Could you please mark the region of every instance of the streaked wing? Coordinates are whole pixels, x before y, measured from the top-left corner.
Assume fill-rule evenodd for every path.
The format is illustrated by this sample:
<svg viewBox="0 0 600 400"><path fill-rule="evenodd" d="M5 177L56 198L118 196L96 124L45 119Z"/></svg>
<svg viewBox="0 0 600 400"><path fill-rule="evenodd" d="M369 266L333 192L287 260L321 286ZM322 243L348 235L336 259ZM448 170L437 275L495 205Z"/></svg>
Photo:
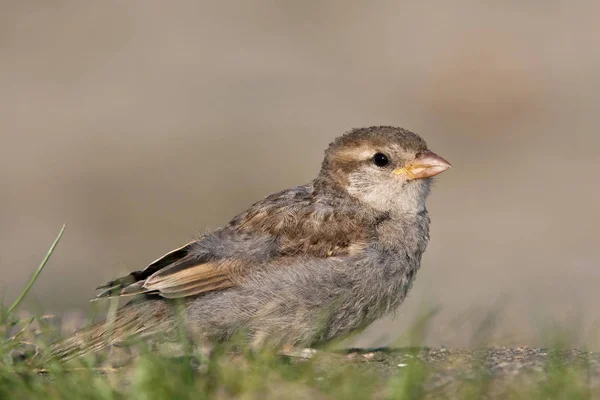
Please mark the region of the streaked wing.
<svg viewBox="0 0 600 400"><path fill-rule="evenodd" d="M180 248L168 253L151 264L142 271L136 271L124 277L119 278L97 288L103 290L96 298L123 296L130 296L145 293L155 293L168 298L178 298L202 293L208 291L222 289L233 286L228 277L228 269L225 263L213 262L202 262L191 250L196 242L192 242Z"/></svg>
<svg viewBox="0 0 600 400"><path fill-rule="evenodd" d="M272 195L254 205L247 211L234 218L229 225L217 231L219 235L216 241L214 232L173 251L160 258L141 271L136 271L99 287L102 291L96 298L137 295L142 293L155 294L168 298L180 298L233 287L235 282L256 270L258 265L264 268L285 258L297 256L321 258L352 255L366 246L368 231L359 227L366 222L350 210L346 214L330 204L325 204L313 195L312 186L301 186Z"/></svg>
<svg viewBox="0 0 600 400"><path fill-rule="evenodd" d="M194 295L214 290L224 289L233 286L229 276L231 266L226 262L202 262L190 251L195 242L193 242L181 248L167 254L148 266L145 270L134 272L126 276L112 281L98 288L104 290L96 298L120 296L130 296L145 293L155 293L167 298L176 298Z"/></svg>

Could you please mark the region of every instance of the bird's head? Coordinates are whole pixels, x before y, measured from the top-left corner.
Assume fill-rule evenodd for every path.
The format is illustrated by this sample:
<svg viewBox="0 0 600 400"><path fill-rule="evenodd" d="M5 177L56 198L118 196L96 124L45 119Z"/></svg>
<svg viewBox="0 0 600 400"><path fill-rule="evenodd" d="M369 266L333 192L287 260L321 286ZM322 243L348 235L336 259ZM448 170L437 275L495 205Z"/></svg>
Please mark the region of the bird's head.
<svg viewBox="0 0 600 400"><path fill-rule="evenodd" d="M402 128L382 126L355 129L336 139L326 151L319 178L323 185L329 186L346 192L355 199L380 211L417 212L424 208L431 183L431 178L451 167L450 163L428 149L426 142L418 135Z"/></svg>

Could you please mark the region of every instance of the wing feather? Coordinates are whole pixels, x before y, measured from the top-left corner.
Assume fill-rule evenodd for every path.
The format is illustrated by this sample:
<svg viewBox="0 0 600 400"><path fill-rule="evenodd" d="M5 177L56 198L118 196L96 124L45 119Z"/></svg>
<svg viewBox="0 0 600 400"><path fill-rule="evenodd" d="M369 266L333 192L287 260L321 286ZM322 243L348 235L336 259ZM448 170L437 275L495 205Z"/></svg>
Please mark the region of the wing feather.
<svg viewBox="0 0 600 400"><path fill-rule="evenodd" d="M176 298L199 295L205 293L230 288L258 269L277 264L282 260L295 256L322 258L350 256L365 248L372 233L364 226L375 226L375 222L366 220L350 207L343 208L330 204L315 196L312 184L294 188L272 195L253 205L250 209L234 218L227 226L219 230L217 236L213 233L170 252L155 261L142 271L135 271L126 276L113 280L97 288L103 290L96 298L145 294L157 294L166 298Z"/></svg>
<svg viewBox="0 0 600 400"><path fill-rule="evenodd" d="M190 265L186 263L173 266L177 269L169 267L155 273L148 278L144 283L144 287L160 290L166 287L177 286L222 276L226 272L221 269L214 263L207 263L195 265Z"/></svg>

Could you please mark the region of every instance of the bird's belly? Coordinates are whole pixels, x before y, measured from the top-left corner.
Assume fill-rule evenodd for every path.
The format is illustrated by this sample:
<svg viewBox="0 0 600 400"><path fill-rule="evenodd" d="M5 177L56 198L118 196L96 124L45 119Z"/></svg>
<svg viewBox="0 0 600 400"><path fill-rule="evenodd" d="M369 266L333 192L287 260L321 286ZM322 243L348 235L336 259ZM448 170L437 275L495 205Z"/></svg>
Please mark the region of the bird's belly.
<svg viewBox="0 0 600 400"><path fill-rule="evenodd" d="M261 281L261 290L257 290L256 284L199 297L188 308L188 320L195 321L207 337L214 341L227 340L234 336L242 337L255 347L310 346L336 339L361 331L378 318L395 310L401 303L412 284L418 264L404 264L400 269L381 268L374 265L359 274L345 272L316 275L305 275L312 280L301 285L288 285L285 280ZM297 281L297 276L290 280Z"/></svg>

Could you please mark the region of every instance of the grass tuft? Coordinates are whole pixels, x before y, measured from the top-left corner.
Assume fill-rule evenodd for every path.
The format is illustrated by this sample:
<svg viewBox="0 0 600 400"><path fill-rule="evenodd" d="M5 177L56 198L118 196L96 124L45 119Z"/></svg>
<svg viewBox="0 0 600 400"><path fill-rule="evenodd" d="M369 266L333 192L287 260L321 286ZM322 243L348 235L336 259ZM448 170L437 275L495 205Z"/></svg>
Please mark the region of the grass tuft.
<svg viewBox="0 0 600 400"><path fill-rule="evenodd" d="M34 284L52 255L58 243L62 237L66 226L66 222L61 228L56 238L50 247L46 255L30 279L21 293L18 297L8 309L7 311L3 313L0 319L0 323L4 323L25 297Z"/></svg>
<svg viewBox="0 0 600 400"><path fill-rule="evenodd" d="M283 357L270 352L250 352L235 343L216 346L208 356L195 348L185 334L181 335L177 353L152 343L134 341L122 348L113 348L106 354L86 356L67 363L51 360L41 366L35 362L37 357L57 335L58 327L42 318L16 319L13 313L36 281L64 233L64 225L42 262L20 295L6 311L1 314L0 330L6 337L0 344L0 399L78 399L104 400L127 399L153 400L166 399L369 399L470 399L493 398L537 399L590 399L598 397L600 355L583 351L563 349L558 340L553 349L503 348L471 350L449 349L430 349L423 346L429 323L436 310L428 311L407 334L412 347L347 353L323 350L310 360ZM474 337L479 347L493 328L495 315L491 315ZM135 355L121 360L118 354Z"/></svg>

